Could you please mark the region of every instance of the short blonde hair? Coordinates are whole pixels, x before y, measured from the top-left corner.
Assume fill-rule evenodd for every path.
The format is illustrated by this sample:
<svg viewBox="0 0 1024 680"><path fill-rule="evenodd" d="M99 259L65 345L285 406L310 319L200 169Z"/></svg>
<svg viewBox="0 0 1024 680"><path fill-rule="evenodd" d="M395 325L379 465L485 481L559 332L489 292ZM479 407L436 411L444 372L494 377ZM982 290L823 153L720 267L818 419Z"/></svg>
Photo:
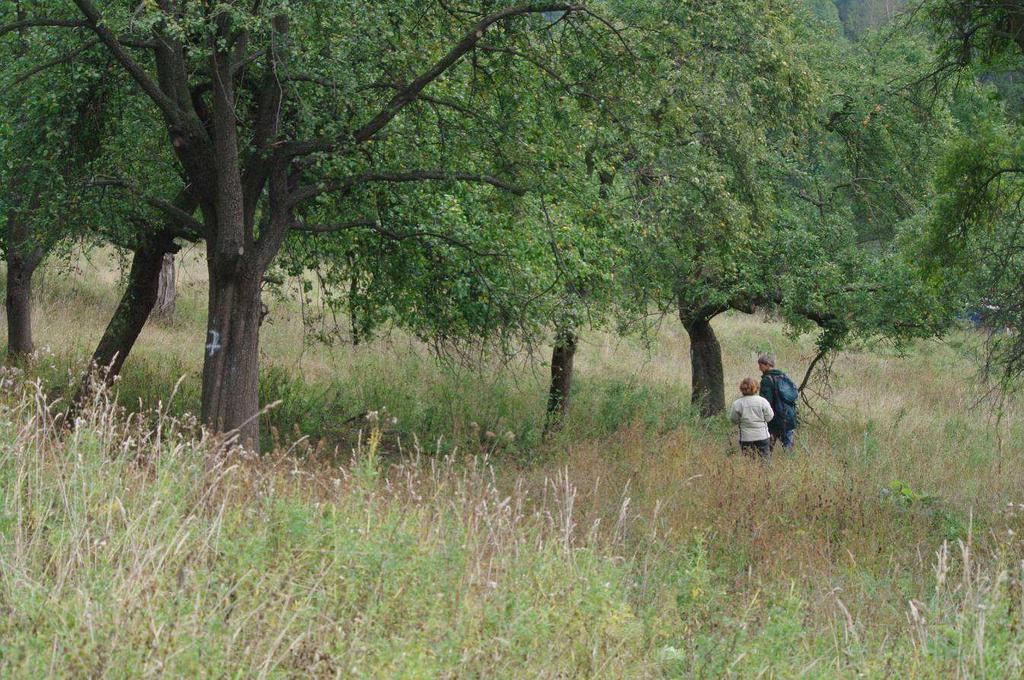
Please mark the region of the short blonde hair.
<svg viewBox="0 0 1024 680"><path fill-rule="evenodd" d="M759 384L753 379L748 377L742 380L740 384L740 392L745 396L751 396L757 394L759 390Z"/></svg>

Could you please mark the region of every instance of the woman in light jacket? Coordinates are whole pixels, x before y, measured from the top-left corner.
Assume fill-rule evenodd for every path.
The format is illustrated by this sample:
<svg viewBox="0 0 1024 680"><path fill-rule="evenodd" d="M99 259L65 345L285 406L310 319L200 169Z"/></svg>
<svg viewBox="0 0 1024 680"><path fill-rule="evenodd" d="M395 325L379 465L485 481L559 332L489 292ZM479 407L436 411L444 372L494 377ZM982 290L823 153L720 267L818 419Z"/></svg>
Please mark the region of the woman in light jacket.
<svg viewBox="0 0 1024 680"><path fill-rule="evenodd" d="M758 395L759 384L751 378L745 378L740 385L741 397L733 403L730 413L730 421L739 426L741 451L749 456L769 459L771 452L771 441L768 424L774 416L773 409L767 400Z"/></svg>

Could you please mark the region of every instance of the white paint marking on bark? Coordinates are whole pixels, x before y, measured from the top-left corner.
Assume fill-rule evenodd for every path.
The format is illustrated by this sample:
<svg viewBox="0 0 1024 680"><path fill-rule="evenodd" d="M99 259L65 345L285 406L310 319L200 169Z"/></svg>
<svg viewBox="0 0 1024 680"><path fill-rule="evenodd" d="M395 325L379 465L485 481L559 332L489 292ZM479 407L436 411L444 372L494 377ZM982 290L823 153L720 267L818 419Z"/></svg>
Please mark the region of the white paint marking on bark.
<svg viewBox="0 0 1024 680"><path fill-rule="evenodd" d="M220 343L220 333L212 329L208 331L210 338L210 342L205 346L208 352L208 356L213 357L222 346Z"/></svg>

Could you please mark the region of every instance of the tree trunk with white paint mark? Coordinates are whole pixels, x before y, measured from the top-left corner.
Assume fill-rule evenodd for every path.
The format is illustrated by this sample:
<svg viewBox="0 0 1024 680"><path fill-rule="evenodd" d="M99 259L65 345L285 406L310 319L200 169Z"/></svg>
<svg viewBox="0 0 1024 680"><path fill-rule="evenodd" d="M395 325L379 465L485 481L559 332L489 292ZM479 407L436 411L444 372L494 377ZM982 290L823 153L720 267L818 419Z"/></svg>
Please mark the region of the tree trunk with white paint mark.
<svg viewBox="0 0 1024 680"><path fill-rule="evenodd" d="M202 407L202 421L219 432L237 432L241 444L251 450L259 450L259 330L262 311L260 292L262 273L243 271L236 275L225 276L222 269L210 265L210 280L208 324L203 372Z"/></svg>

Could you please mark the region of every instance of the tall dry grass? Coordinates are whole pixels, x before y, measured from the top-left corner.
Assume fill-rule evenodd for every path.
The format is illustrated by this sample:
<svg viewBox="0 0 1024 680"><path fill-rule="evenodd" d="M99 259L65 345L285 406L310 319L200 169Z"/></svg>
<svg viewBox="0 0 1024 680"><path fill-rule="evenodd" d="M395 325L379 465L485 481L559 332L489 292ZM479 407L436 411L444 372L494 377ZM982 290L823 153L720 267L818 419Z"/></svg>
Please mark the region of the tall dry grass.
<svg viewBox="0 0 1024 680"><path fill-rule="evenodd" d="M851 492L829 502L815 494L828 490L826 476L797 461L768 468L739 458L713 461L672 488L692 495L645 507L649 491L608 478L583 478L570 466L548 475L503 476L486 458L444 459L416 450L398 464L380 459L381 431L371 422L347 466L282 453L254 459L161 413L127 416L112 403L98 398L70 434L58 426L39 386L5 374L0 410L0 641L0 674L9 677L63 676L578 677L738 676L1011 677L1021 673L1021 582L1020 506L1008 508L983 542L970 524L962 538L932 542L916 564L901 565L898 541L930 533L913 509ZM890 602L879 586L858 591L840 579L884 577L877 554L887 553L892 576L912 577L905 594ZM893 615L873 611L891 604Z"/></svg>
<svg viewBox="0 0 1024 680"><path fill-rule="evenodd" d="M63 279L48 273L37 298L38 336L44 346L30 377L7 375L0 407L2 653L5 675L229 675L596 677L721 676L1011 677L1019 675L1024 439L1018 399L989 400L969 360L970 336L917 345L904 356L878 346L838 356L828 401L817 399L799 432L797 452L764 465L739 457L727 422L695 420L688 411L688 346L681 329L667 322L649 347L634 339L592 333L583 340L574 415L560 438L540 446L545 375L541 361L473 369L439 367L421 346L398 333L359 347L306 344L297 332L303 312L292 298L275 300L264 336L265 399L287 402L271 419L281 449L263 460L246 459L199 435L185 414L195 406L203 323L202 268L186 260L176 322L148 326L117 390L132 416L100 398L71 438L54 430L46 401L72 381L116 300L111 264L104 253ZM714 322L723 343L729 386L753 372L756 352L773 349L785 369L797 374L814 352L809 342L755 316L731 315ZM375 425L352 415L385 407L399 420L367 440ZM326 438L326 446L295 444L302 435ZM30 388L33 375L44 378L49 396Z"/></svg>

